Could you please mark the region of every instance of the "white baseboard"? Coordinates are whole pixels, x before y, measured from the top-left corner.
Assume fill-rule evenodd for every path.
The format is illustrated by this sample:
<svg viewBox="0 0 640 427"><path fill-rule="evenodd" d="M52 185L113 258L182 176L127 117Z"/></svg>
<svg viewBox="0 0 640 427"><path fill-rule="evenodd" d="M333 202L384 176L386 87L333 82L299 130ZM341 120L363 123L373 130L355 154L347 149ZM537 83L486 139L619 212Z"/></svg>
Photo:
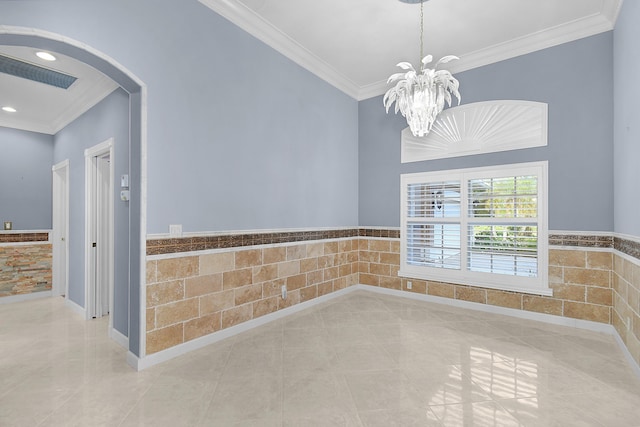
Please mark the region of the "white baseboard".
<svg viewBox="0 0 640 427"><path fill-rule="evenodd" d="M67 307L77 314L79 314L84 319L86 319L86 310L82 307L73 301L66 297L65 302L65 306Z"/></svg>
<svg viewBox="0 0 640 427"><path fill-rule="evenodd" d="M567 318L553 315L526 311L471 302L378 287L359 284L287 308L199 338L142 358L137 357L129 351L127 355L127 363L138 371L164 362L179 356L276 320L280 319L322 303L358 290L429 302L473 310L531 320L557 325L572 327L613 335L622 350L633 371L640 379L640 367L629 352L613 325L584 320Z"/></svg>
<svg viewBox="0 0 640 427"><path fill-rule="evenodd" d="M610 334L612 329L612 325L591 321L569 318L547 314L502 307L485 304L428 295L414 293L410 292L377 287L369 285L356 285L356 288L378 293L445 305L467 309L531 320L558 325L572 327Z"/></svg>
<svg viewBox="0 0 640 427"><path fill-rule="evenodd" d="M416 300L435 303L462 308L496 314L500 314L523 319L538 321L551 324L572 327L612 335L616 340L619 346L622 350L630 366L636 375L640 378L640 367L631 354L613 325L584 320L567 318L559 316L547 314L495 306L428 295L419 294L403 291L377 287L368 285L356 285L354 288L377 293L401 297Z"/></svg>
<svg viewBox="0 0 640 427"><path fill-rule="evenodd" d="M19 302L26 301L43 298L50 297L52 296L52 291L39 291L41 292L36 292L28 294L24 294L14 295L3 297L0 298L0 304L6 304Z"/></svg>
<svg viewBox="0 0 640 427"><path fill-rule="evenodd" d="M322 303L350 293L358 289L356 285L347 288L327 294L263 316L250 320L229 328L207 335L150 355L143 358L139 358L131 353L127 354L127 362L135 369L139 371L161 363L195 350L231 337L265 324L288 316Z"/></svg>
<svg viewBox="0 0 640 427"><path fill-rule="evenodd" d="M129 342L128 337L127 337L123 334L112 327L111 326L108 330L108 335L110 339L111 339L124 348L128 350L129 346Z"/></svg>

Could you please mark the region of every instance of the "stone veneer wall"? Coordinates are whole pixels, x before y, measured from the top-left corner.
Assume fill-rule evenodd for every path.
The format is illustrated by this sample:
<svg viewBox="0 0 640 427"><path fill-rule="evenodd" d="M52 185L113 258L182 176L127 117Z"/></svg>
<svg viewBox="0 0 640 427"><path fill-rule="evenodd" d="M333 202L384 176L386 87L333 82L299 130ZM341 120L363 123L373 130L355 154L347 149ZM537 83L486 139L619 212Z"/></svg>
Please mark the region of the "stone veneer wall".
<svg viewBox="0 0 640 427"><path fill-rule="evenodd" d="M147 355L278 310L356 284L360 284L547 314L614 325L637 362L640 364L640 285L640 266L613 253L614 238L609 236L550 235L549 281L553 296L541 296L469 286L399 277L400 253L399 231L395 230L356 229L325 232L293 233L154 240L148 242L147 283ZM336 236L341 238L326 241L275 243L279 241L331 238ZM616 249L629 253L629 240L615 245ZM287 284L288 299L280 299L280 287ZM202 252L202 244L211 245L217 253ZM631 244L632 251L639 248ZM412 289L406 286L410 280Z"/></svg>
<svg viewBox="0 0 640 427"><path fill-rule="evenodd" d="M48 233L1 233L0 238L0 297L28 294L51 290L52 282L52 245L48 243Z"/></svg>

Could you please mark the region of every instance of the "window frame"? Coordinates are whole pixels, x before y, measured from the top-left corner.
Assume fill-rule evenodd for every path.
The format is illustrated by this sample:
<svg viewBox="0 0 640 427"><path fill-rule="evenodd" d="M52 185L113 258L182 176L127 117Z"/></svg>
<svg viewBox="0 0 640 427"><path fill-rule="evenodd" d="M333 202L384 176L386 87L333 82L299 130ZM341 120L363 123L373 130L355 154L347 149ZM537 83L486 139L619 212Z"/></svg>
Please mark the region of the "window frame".
<svg viewBox="0 0 640 427"><path fill-rule="evenodd" d="M401 174L401 222L400 269L398 275L402 277L467 285L493 289L540 295L553 295L548 283L548 161L533 162L439 171ZM537 277L531 277L472 271L467 268L469 225L479 221L470 220L468 212L468 182L472 179L500 178L530 175L537 176L537 219L528 223L537 223ZM453 269L411 265L407 263L407 224L412 222L408 216L408 185L453 181L460 181L460 269ZM517 222L520 220L510 221L506 218L504 222ZM449 221L457 224L457 221Z"/></svg>

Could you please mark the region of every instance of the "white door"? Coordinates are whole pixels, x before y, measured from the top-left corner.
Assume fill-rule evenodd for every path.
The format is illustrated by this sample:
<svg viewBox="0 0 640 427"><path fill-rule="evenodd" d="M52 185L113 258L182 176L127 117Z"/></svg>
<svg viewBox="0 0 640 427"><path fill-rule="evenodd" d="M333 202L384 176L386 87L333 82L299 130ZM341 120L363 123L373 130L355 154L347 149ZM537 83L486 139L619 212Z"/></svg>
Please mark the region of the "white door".
<svg viewBox="0 0 640 427"><path fill-rule="evenodd" d="M52 166L53 197L52 222L53 227L52 238L53 255L52 296L63 296L68 297L68 240L69 208L69 159Z"/></svg>
<svg viewBox="0 0 640 427"><path fill-rule="evenodd" d="M87 318L98 318L108 315L111 311L112 304L114 268L113 257L114 240L113 203L113 142L110 140L85 151L86 177L86 243L87 247L85 269Z"/></svg>

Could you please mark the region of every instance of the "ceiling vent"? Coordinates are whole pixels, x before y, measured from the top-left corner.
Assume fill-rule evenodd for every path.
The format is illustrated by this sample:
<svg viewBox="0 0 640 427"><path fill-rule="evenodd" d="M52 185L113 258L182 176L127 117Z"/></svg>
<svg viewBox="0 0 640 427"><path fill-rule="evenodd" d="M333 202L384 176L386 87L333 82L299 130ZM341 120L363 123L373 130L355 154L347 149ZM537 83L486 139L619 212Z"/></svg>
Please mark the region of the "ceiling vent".
<svg viewBox="0 0 640 427"><path fill-rule="evenodd" d="M68 89L78 78L52 70L6 56L0 55L0 72L18 77L27 79L60 88Z"/></svg>

